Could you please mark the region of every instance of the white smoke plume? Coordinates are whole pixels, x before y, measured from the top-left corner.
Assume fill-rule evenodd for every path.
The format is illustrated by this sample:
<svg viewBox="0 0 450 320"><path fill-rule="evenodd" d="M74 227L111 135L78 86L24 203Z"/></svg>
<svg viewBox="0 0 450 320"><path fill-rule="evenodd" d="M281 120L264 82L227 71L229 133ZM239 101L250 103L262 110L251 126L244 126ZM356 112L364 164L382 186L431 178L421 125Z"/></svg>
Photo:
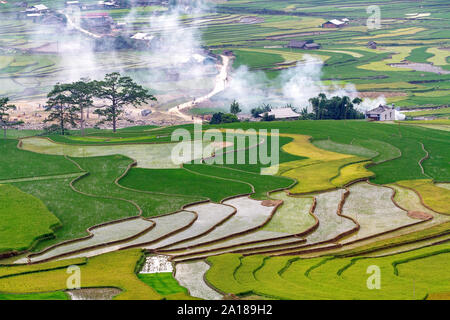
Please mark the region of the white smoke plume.
<svg viewBox="0 0 450 320"><path fill-rule="evenodd" d="M264 72L258 71L249 71L247 67L240 67L232 74L229 86L221 97L225 98L227 101L235 99L240 102L243 108L244 112L249 112L252 108L260 106L263 104L269 104L273 107L282 107L289 104L298 110L307 108L310 113L312 110L309 99L316 97L321 93L325 93L327 97L338 96L348 96L352 99L358 97L358 92L353 84L347 84L343 87L334 83L325 85L321 80L322 70L323 64L322 60L310 55L304 55L303 60L298 62L295 68L290 68L283 71L276 79L271 81L267 79ZM375 99L365 98L357 108L363 112L377 107L381 104L387 104L383 96Z"/></svg>

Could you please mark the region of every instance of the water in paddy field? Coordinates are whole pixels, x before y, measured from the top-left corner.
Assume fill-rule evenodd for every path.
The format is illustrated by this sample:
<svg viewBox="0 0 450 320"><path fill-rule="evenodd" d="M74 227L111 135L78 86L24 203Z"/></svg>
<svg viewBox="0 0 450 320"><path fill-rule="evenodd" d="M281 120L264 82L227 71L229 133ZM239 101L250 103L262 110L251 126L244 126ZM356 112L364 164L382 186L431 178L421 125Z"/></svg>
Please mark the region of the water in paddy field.
<svg viewBox="0 0 450 320"><path fill-rule="evenodd" d="M173 267L172 262L169 261L169 257L164 255L153 255L146 258L146 262L143 267L140 273L145 274L158 273L169 272L173 272Z"/></svg>
<svg viewBox="0 0 450 320"><path fill-rule="evenodd" d="M84 288L82 289L67 290L67 294L70 296L71 300L112 300L114 296L115 296L121 293L121 290L116 288Z"/></svg>

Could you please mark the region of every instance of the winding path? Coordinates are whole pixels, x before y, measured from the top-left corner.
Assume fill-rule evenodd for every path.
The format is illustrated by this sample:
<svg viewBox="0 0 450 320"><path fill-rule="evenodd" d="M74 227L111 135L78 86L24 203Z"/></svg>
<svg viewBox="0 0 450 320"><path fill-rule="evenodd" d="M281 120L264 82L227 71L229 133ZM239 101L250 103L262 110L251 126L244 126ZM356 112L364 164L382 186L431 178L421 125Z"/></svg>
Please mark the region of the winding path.
<svg viewBox="0 0 450 320"><path fill-rule="evenodd" d="M190 108L194 106L198 103L204 102L208 100L215 95L225 90L228 81L229 73L231 67L230 63L231 59L229 56L221 55L223 63L220 71L215 80L215 87L211 92L206 95L184 103L176 106L168 110L168 114L174 114L186 121L197 123L201 123L202 121L200 118L187 115L180 111L185 109Z"/></svg>

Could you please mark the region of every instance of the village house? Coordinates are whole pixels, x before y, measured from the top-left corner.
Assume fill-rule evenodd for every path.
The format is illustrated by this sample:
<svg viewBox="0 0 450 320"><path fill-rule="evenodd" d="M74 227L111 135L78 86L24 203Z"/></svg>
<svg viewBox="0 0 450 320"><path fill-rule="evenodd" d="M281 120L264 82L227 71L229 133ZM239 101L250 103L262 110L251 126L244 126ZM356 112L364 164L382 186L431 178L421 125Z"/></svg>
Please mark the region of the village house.
<svg viewBox="0 0 450 320"><path fill-rule="evenodd" d="M367 45L368 48L373 49L377 49L377 43L374 41L369 41Z"/></svg>
<svg viewBox="0 0 450 320"><path fill-rule="evenodd" d="M26 9L26 13L28 14L37 13L43 14L48 12L50 11L48 7L42 4L37 4L39 5L34 5Z"/></svg>
<svg viewBox="0 0 450 320"><path fill-rule="evenodd" d="M380 105L380 106L374 109L370 110L366 112L365 118L370 121L391 121L395 120L395 109L392 107L385 105Z"/></svg>
<svg viewBox="0 0 450 320"><path fill-rule="evenodd" d="M49 8L46 6L42 4L37 4L39 5L34 5L25 9L25 11L21 11L21 15L27 18L28 19L33 19L34 23L41 19L44 15L50 12Z"/></svg>
<svg viewBox="0 0 450 320"><path fill-rule="evenodd" d="M314 43L307 43L306 45L305 43L304 49L307 50L317 50L321 48L320 44Z"/></svg>
<svg viewBox="0 0 450 320"><path fill-rule="evenodd" d="M131 39L146 41L150 41L154 39L156 37L153 35L151 35L147 33L136 33L135 35L131 36Z"/></svg>
<svg viewBox="0 0 450 320"><path fill-rule="evenodd" d="M147 33L144 33L140 32L135 34L130 37L134 43L134 47L143 49L151 47L152 44L155 40L155 36Z"/></svg>
<svg viewBox="0 0 450 320"><path fill-rule="evenodd" d="M312 50L316 50L321 48L320 44L315 43L312 41L305 41L291 40L287 46L289 48L299 49Z"/></svg>
<svg viewBox="0 0 450 320"><path fill-rule="evenodd" d="M335 19L334 19L329 21L328 21L322 24L322 28L341 28L347 25L348 25L349 21L348 19L341 20ZM347 21L344 21L345 20Z"/></svg>
<svg viewBox="0 0 450 320"><path fill-rule="evenodd" d="M104 13L87 13L81 16L81 26L86 29L100 33L106 33L110 32L114 24L113 20L108 13L102 12Z"/></svg>
<svg viewBox="0 0 450 320"><path fill-rule="evenodd" d="M295 40L291 40L287 46L288 48L303 49L307 42L308 41L301 41Z"/></svg>
<svg viewBox="0 0 450 320"><path fill-rule="evenodd" d="M98 1L97 3L100 8L107 8L105 9L117 8L119 7L116 3L115 1Z"/></svg>
<svg viewBox="0 0 450 320"><path fill-rule="evenodd" d="M300 114L297 113L290 108L276 108L278 109L273 109L272 108L270 112L268 112L268 116L274 116L276 121L277 120L296 120L299 118ZM259 115L261 118L265 113L265 112Z"/></svg>

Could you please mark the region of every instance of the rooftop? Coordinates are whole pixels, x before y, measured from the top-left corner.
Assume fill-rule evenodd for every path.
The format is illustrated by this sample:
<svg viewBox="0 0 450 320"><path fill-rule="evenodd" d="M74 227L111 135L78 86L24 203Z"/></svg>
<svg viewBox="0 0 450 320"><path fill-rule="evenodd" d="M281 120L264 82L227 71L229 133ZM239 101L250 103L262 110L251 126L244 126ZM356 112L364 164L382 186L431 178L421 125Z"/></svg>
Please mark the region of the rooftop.
<svg viewBox="0 0 450 320"><path fill-rule="evenodd" d="M131 37L132 39L139 40L151 40L155 37L152 35L147 34L149 33L137 33Z"/></svg>
<svg viewBox="0 0 450 320"><path fill-rule="evenodd" d="M34 5L33 8L35 8L35 9L40 11L47 10L48 10L48 7L42 4L37 4L39 5Z"/></svg>
<svg viewBox="0 0 450 320"><path fill-rule="evenodd" d="M388 106L384 105L379 105L377 108L370 110L365 113L370 114L380 114L388 110L391 110L392 108Z"/></svg>
<svg viewBox="0 0 450 320"><path fill-rule="evenodd" d="M269 112L268 113L269 116L274 115L276 120L277 119L290 118L298 117L301 116L290 108L276 108L278 109L273 109Z"/></svg>
<svg viewBox="0 0 450 320"><path fill-rule="evenodd" d="M335 19L334 19L327 22L337 25L341 25L345 24L345 22Z"/></svg>

